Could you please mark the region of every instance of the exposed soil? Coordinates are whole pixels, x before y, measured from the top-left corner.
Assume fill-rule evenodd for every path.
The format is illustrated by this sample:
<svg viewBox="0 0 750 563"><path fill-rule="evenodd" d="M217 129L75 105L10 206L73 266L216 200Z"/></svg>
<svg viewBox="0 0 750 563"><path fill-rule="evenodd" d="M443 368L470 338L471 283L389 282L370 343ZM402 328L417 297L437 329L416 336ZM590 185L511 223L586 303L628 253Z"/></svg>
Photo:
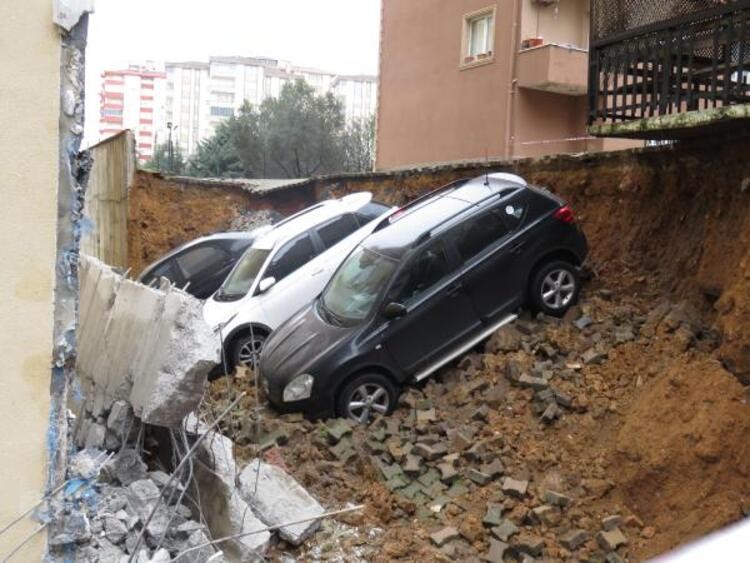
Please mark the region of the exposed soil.
<svg viewBox="0 0 750 563"><path fill-rule="evenodd" d="M254 393L222 430L237 441L239 458L255 456L259 443L276 444L270 457L282 463L331 510L349 503L365 503L363 514L339 518L350 534L326 555L344 560L356 550L363 560L464 560L486 554L493 538L492 526L481 523L491 505L500 504L503 515L522 531L506 542L516 549L526 533L543 540L545 560L595 559L608 553L596 540L605 516L619 515L628 544L616 551L630 561L644 560L741 518L750 500L750 443L750 409L747 390L712 357L718 340L689 306L612 297L608 291L590 291L568 322L545 319L518 321L518 329L502 330L480 350L445 369L420 388L405 391L402 407L388 420L357 428L338 442L330 436L325 422L313 423L262 409L260 433L253 420ZM559 399L560 417L548 424L539 419L549 401L509 379L508 363L516 365L515 372L549 378L549 387L571 399ZM422 460L420 476L407 476L405 486L386 478L396 462L403 468L410 447L421 442L447 445L447 450L435 461ZM409 486L430 471L434 472L446 458L457 474L436 490L412 495ZM213 384L209 405L217 410L241 389L252 389L250 378L220 380ZM573 499L568 507L553 510L548 522L539 523L530 511L548 503L544 496L551 489ZM483 486L471 481L469 473L499 459L505 471ZM503 477L529 481L528 493L519 499L502 492ZM566 549L561 541L569 530L586 530L588 539L578 549ZM430 538L431 533L452 525L461 535L439 548ZM320 552L295 552L278 545L277 557L286 552L316 559ZM581 330L571 322L580 314L594 322ZM587 364L582 360L592 349L604 356ZM484 405L490 406L484 420L476 412ZM457 431L469 438L467 445L454 436ZM421 421L434 408L434 420ZM330 523L321 537L331 535Z"/></svg>

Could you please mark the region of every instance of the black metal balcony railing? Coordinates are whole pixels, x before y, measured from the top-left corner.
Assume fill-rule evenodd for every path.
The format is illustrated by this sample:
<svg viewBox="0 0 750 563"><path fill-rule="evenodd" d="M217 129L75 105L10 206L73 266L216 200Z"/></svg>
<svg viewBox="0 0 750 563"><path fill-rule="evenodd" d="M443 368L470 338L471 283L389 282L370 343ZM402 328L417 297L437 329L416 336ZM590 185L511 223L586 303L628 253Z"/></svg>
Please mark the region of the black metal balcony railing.
<svg viewBox="0 0 750 563"><path fill-rule="evenodd" d="M589 66L589 124L618 122L737 104L750 103L750 0L651 0L592 0L592 27ZM665 13L673 17L664 20Z"/></svg>

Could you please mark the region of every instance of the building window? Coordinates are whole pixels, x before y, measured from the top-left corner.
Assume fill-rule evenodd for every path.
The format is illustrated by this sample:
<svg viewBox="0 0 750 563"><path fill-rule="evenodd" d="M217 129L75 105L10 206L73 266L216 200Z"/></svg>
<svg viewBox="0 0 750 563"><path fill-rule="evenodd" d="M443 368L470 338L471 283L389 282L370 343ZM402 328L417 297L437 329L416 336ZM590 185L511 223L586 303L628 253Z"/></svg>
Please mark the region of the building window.
<svg viewBox="0 0 750 563"><path fill-rule="evenodd" d="M229 107L225 107L211 106L210 112L212 116L227 117L231 117L233 114L233 108Z"/></svg>
<svg viewBox="0 0 750 563"><path fill-rule="evenodd" d="M493 60L494 31L495 25L495 7L491 7L464 16L461 65L466 66L471 66L484 63Z"/></svg>

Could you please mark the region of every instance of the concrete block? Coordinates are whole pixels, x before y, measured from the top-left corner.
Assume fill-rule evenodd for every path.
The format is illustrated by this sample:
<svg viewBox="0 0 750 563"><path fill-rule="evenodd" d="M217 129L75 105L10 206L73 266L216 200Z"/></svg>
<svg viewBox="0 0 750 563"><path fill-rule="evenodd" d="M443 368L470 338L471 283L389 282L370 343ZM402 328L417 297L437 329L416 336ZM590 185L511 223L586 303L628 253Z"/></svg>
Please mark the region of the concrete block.
<svg viewBox="0 0 750 563"><path fill-rule="evenodd" d="M549 384L544 378L531 376L526 374L524 374L519 377L518 381L518 385L525 388L530 388L534 390L540 391L545 389L549 387Z"/></svg>
<svg viewBox="0 0 750 563"><path fill-rule="evenodd" d="M482 558L482 559L491 563L503 563L505 560L505 555L509 548L507 543L494 539L489 539L490 547L487 553Z"/></svg>
<svg viewBox="0 0 750 563"><path fill-rule="evenodd" d="M546 490L544 494L544 498L545 502L551 505L560 507L564 508L570 505L572 501L571 497L555 491L550 490Z"/></svg>
<svg viewBox="0 0 750 563"><path fill-rule="evenodd" d="M527 554L533 557L539 557L542 555L544 547L544 539L538 536L524 533L517 537L513 544L514 549L518 552Z"/></svg>
<svg viewBox="0 0 750 563"><path fill-rule="evenodd" d="M105 443L106 433L106 427L96 423L91 423L88 428L84 446L86 448L103 448Z"/></svg>
<svg viewBox="0 0 750 563"><path fill-rule="evenodd" d="M128 402L123 400L117 400L112 404L109 415L107 419L107 428L117 436L121 440L125 440L131 429L134 419L132 410Z"/></svg>
<svg viewBox="0 0 750 563"><path fill-rule="evenodd" d="M86 397L87 408L97 417L117 401L126 401L132 404L134 415L151 424L168 427L177 426L184 417L196 408L202 395L208 373L219 361L219 339L202 319L202 302L177 289L162 291L125 279L97 259L80 255L80 321L77 372L83 381L82 388L91 390Z"/></svg>
<svg viewBox="0 0 750 563"><path fill-rule="evenodd" d="M522 499L526 494L528 486L528 481L524 480L519 480L509 477L505 477L502 482L501 489L507 495Z"/></svg>
<svg viewBox="0 0 750 563"><path fill-rule="evenodd" d="M257 459L247 464L239 476L240 494L261 520L270 526L322 515L325 511L318 501L303 488L295 479L280 468ZM281 527L278 531L281 538L295 546L299 545L308 537L317 530L320 524L318 519L294 525Z"/></svg>
<svg viewBox="0 0 750 563"><path fill-rule="evenodd" d="M619 515L613 515L605 517L601 521L602 527L605 531L609 531L622 525L622 517Z"/></svg>
<svg viewBox="0 0 750 563"><path fill-rule="evenodd" d="M502 541L507 542L510 537L519 532L519 528L509 519L503 519L500 524L496 526L491 529L491 533L497 538Z"/></svg>
<svg viewBox="0 0 750 563"><path fill-rule="evenodd" d="M560 541L562 546L571 551L575 551L589 539L589 534L586 530L572 530L561 536Z"/></svg>
<svg viewBox="0 0 750 563"><path fill-rule="evenodd" d="M449 526L430 534L430 537L433 543L439 547L454 539L455 539L459 536L459 532L455 527Z"/></svg>
<svg viewBox="0 0 750 563"><path fill-rule="evenodd" d="M627 544L627 539L619 528L613 528L612 530L599 532L596 536L597 542L602 549L606 551L614 551L619 547Z"/></svg>

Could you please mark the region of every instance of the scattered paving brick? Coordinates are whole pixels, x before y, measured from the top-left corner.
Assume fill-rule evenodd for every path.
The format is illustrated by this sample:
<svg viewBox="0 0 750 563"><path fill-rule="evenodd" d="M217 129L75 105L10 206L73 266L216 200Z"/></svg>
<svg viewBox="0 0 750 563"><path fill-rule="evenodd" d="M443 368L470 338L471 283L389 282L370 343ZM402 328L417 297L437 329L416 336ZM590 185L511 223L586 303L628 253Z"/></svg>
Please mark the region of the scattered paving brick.
<svg viewBox="0 0 750 563"><path fill-rule="evenodd" d="M587 531L578 529L579 530L572 530L561 536L560 541L562 546L571 551L575 551L582 545L587 542L590 536Z"/></svg>
<svg viewBox="0 0 750 563"><path fill-rule="evenodd" d="M536 390L541 390L545 389L549 387L549 383L544 379L540 377L536 377L525 374L520 376L518 380L518 384L522 387L529 388Z"/></svg>
<svg viewBox="0 0 750 563"><path fill-rule="evenodd" d="M606 555L606 563L625 563L625 559L623 559L620 555L615 552L612 552Z"/></svg>
<svg viewBox="0 0 750 563"><path fill-rule="evenodd" d="M596 536L597 541L601 548L607 551L614 551L619 547L627 544L627 539L619 528L613 528L612 530L606 531L600 531Z"/></svg>
<svg viewBox="0 0 750 563"><path fill-rule="evenodd" d="M541 420L546 423L552 423L560 417L561 413L559 408L556 403L550 403L545 409L541 416Z"/></svg>
<svg viewBox="0 0 750 563"><path fill-rule="evenodd" d="M383 475L386 480L402 475L403 471L401 467L397 464L388 465L382 464L380 468Z"/></svg>
<svg viewBox="0 0 750 563"><path fill-rule="evenodd" d="M609 531L619 527L622 525L622 519L620 515L612 515L606 517L601 520L602 527L605 531Z"/></svg>
<svg viewBox="0 0 750 563"><path fill-rule="evenodd" d="M415 477L419 475L421 471L422 467L422 458L418 456L411 454L407 454L405 462L402 468L404 473L411 476Z"/></svg>
<svg viewBox="0 0 750 563"><path fill-rule="evenodd" d="M493 539L489 539L490 546L488 551L482 558L482 559L491 563L503 563L506 553L509 549L509 545L505 542Z"/></svg>
<svg viewBox="0 0 750 563"><path fill-rule="evenodd" d="M344 463L348 462L354 458L357 457L357 453L354 449L352 444L347 440L342 440L334 446L330 447L329 449L338 460L344 462Z"/></svg>
<svg viewBox="0 0 750 563"><path fill-rule="evenodd" d="M488 420L489 412L489 408L485 403L476 410L472 416L472 420L486 421Z"/></svg>
<svg viewBox="0 0 750 563"><path fill-rule="evenodd" d="M572 500L569 496L563 494L552 490L546 490L544 494L544 501L550 505L557 506L563 508L567 507L571 504Z"/></svg>
<svg viewBox="0 0 750 563"><path fill-rule="evenodd" d="M470 468L466 475L469 479L475 483L480 486L484 486L492 481L492 477L488 474L474 468Z"/></svg>
<svg viewBox="0 0 750 563"><path fill-rule="evenodd" d="M542 505L532 509L529 515L530 520L537 525L543 524L550 527L554 526L560 523L561 517L559 510L553 506L547 505Z"/></svg>
<svg viewBox="0 0 750 563"><path fill-rule="evenodd" d="M336 444L345 436L352 433L352 429L349 423L343 419L338 418L327 421L325 428L326 432L331 443Z"/></svg>
<svg viewBox="0 0 750 563"><path fill-rule="evenodd" d="M463 484L461 480L456 480L446 493L449 497L453 498L462 496L469 492L468 488Z"/></svg>
<svg viewBox="0 0 750 563"><path fill-rule="evenodd" d="M502 512L503 514L503 506L499 504L495 503L488 503L486 512L482 521L485 526L491 527L495 527L500 525L503 521Z"/></svg>
<svg viewBox="0 0 750 563"><path fill-rule="evenodd" d="M538 536L526 533L521 533L515 540L512 545L516 552L525 553L533 557L539 557L543 554L544 546L544 539Z"/></svg>
<svg viewBox="0 0 750 563"><path fill-rule="evenodd" d="M582 353L582 359L585 364L600 364L604 362L607 358L607 354L598 352L595 348L591 348Z"/></svg>
<svg viewBox="0 0 750 563"><path fill-rule="evenodd" d="M441 474L441 481L447 483L451 483L456 480L458 476L458 472L452 463L445 462L438 465L438 468Z"/></svg>
<svg viewBox="0 0 750 563"><path fill-rule="evenodd" d="M491 478L494 479L504 474L505 470L501 460L499 458L495 458L491 463L481 465L480 468L481 472L490 475Z"/></svg>
<svg viewBox="0 0 750 563"><path fill-rule="evenodd" d="M429 461L433 461L441 457L447 453L446 447L442 444L437 444L433 446L422 443L416 443L412 449L412 453L421 457Z"/></svg>
<svg viewBox="0 0 750 563"><path fill-rule="evenodd" d="M416 414L417 425L425 425L429 423L437 420L436 412L434 408L431 408L427 410L417 410Z"/></svg>
<svg viewBox="0 0 750 563"><path fill-rule="evenodd" d="M507 541L510 537L519 532L519 528L509 519L506 518L501 521L499 525L491 529L491 533L497 538L502 541Z"/></svg>
<svg viewBox="0 0 750 563"><path fill-rule="evenodd" d="M459 537L459 533L457 529L451 526L452 527L447 527L435 532L430 535L432 542L439 547L443 546L445 544L450 541Z"/></svg>
<svg viewBox="0 0 750 563"><path fill-rule="evenodd" d="M528 481L524 480L518 480L511 477L506 477L502 480L501 490L507 495L522 499L526 494L528 486Z"/></svg>
<svg viewBox="0 0 750 563"><path fill-rule="evenodd" d="M572 407L573 401L572 397L568 394L558 390L553 390L555 400L557 404L561 406L569 409Z"/></svg>
<svg viewBox="0 0 750 563"><path fill-rule="evenodd" d="M579 330L583 330L592 324L593 324L593 320L588 316L584 315L579 318L573 323Z"/></svg>

